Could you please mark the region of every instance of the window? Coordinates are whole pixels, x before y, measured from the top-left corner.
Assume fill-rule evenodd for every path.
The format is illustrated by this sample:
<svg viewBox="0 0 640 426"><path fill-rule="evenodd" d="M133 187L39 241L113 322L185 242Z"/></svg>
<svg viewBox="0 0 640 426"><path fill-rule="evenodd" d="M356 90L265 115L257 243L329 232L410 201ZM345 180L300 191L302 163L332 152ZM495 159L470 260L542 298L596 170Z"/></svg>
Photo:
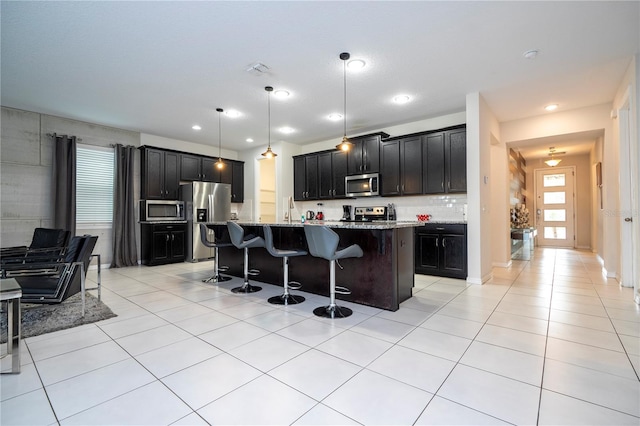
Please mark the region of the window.
<svg viewBox="0 0 640 426"><path fill-rule="evenodd" d="M562 192L544 192L544 204L565 204L566 202L566 194L563 190Z"/></svg>
<svg viewBox="0 0 640 426"><path fill-rule="evenodd" d="M565 186L565 175L563 172L562 174L544 175L543 178L543 186L546 187L556 187L560 186L561 187Z"/></svg>
<svg viewBox="0 0 640 426"><path fill-rule="evenodd" d="M76 198L76 224L101 223L112 223L113 210L114 149L77 144Z"/></svg>
<svg viewBox="0 0 640 426"><path fill-rule="evenodd" d="M566 210L564 209L545 209L544 212L544 220L547 221L562 221L562 222L566 221Z"/></svg>

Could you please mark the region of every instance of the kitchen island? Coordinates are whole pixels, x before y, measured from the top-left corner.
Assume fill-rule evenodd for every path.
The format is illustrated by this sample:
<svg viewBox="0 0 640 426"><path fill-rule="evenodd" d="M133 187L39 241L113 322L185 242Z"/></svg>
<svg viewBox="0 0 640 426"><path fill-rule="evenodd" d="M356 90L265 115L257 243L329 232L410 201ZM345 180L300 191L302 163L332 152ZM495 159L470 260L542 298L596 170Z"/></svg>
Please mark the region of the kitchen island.
<svg viewBox="0 0 640 426"><path fill-rule="evenodd" d="M340 248L357 243L363 250L363 257L343 259L339 261L343 268L336 267L336 284L350 289L351 295L337 295L338 299L392 311L398 310L400 303L411 297L414 283L414 227L421 225L417 222L376 221L372 222L350 222L308 221L307 224L328 226L340 236ZM308 255L290 258L289 263L289 280L301 283L301 291L327 296L329 295L329 261ZM253 278L257 281L282 286L283 270L281 259L272 257L264 248L250 249L250 268L259 269L261 274ZM267 224L272 227L275 247L282 249L298 248L308 250L302 222L279 222ZM230 266L226 274L239 277L243 277L243 252L233 247L219 248L220 265ZM245 230L245 235L250 234L263 236L263 223L237 221ZM207 223L208 227L214 229L218 239L229 241L226 223Z"/></svg>

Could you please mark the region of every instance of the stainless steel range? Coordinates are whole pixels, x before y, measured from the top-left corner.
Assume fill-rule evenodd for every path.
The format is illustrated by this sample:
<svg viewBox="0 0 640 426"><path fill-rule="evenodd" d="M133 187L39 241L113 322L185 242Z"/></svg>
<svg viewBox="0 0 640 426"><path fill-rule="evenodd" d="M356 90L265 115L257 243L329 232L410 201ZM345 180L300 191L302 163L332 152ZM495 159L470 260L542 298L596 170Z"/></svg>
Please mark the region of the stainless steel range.
<svg viewBox="0 0 640 426"><path fill-rule="evenodd" d="M376 206L372 207L356 207L354 211L354 222L369 222L377 220L388 220L387 214L388 210L388 206Z"/></svg>

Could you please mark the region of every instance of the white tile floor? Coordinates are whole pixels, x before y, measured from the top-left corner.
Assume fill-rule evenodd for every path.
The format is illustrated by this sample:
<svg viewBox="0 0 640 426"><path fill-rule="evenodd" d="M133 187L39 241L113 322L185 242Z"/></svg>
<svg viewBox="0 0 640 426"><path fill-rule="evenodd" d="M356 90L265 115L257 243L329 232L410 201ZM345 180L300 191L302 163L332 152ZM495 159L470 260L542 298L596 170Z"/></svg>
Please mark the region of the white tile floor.
<svg viewBox="0 0 640 426"><path fill-rule="evenodd" d="M107 321L23 340L21 375L1 375L1 425L144 424L154 425L257 424L579 424L640 425L640 308L632 302L632 291L602 277L599 264L591 253L538 248L530 261L515 261L511 269L495 268L493 281L481 286L469 286L463 281L416 275L414 294L396 313L345 303L356 312L348 319L329 320L313 317L312 309L327 302L325 298L309 294L305 303L289 307L270 306L265 299L280 292L280 288L269 285L254 295L234 295L228 290L240 283L238 278L218 286L200 282L210 273L212 262L103 270L103 299L119 316Z"/></svg>

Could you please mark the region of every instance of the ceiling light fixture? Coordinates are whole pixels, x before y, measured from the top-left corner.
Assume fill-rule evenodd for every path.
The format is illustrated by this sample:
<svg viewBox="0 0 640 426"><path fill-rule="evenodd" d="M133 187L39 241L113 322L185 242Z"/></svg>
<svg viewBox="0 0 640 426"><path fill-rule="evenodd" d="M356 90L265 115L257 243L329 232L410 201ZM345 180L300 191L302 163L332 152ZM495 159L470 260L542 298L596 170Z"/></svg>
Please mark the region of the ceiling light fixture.
<svg viewBox="0 0 640 426"><path fill-rule="evenodd" d="M328 119L334 121L338 121L342 119L344 117L340 114L336 113L331 113L333 114L328 115Z"/></svg>
<svg viewBox="0 0 640 426"><path fill-rule="evenodd" d="M364 60L359 59L355 59L348 62L347 67L351 70L359 70L365 67L366 63Z"/></svg>
<svg viewBox="0 0 640 426"><path fill-rule="evenodd" d="M198 131L202 129L201 126L197 125L193 125L192 128L194 130Z"/></svg>
<svg viewBox="0 0 640 426"><path fill-rule="evenodd" d="M267 92L268 102L268 147L266 151L261 154L263 156L269 159L273 158L277 156L272 150L270 144L270 125L271 119L270 102L271 92L273 91L273 87L269 86L265 86L265 91Z"/></svg>
<svg viewBox="0 0 640 426"><path fill-rule="evenodd" d="M344 97L343 95L344 103L344 111L343 115L344 129L343 138L340 144L337 145L336 148L343 151L349 151L354 144L348 140L346 135L347 123L347 116L346 112L347 98L346 73L347 75L346 68L347 64L346 62L350 57L350 53L344 52L339 55L339 57L343 62Z"/></svg>
<svg viewBox="0 0 640 426"><path fill-rule="evenodd" d="M225 112L225 116L226 115L231 118L236 118L240 116L242 114L238 111L234 110L229 110Z"/></svg>
<svg viewBox="0 0 640 426"><path fill-rule="evenodd" d="M276 98L283 99L284 99L290 96L290 92L289 92L285 90L276 90L273 94Z"/></svg>
<svg viewBox="0 0 640 426"><path fill-rule="evenodd" d="M254 142L254 139L250 138L248 138L247 137L246 142L250 143Z"/></svg>
<svg viewBox="0 0 640 426"><path fill-rule="evenodd" d="M555 110L560 106L557 104L550 104L545 107L545 110L550 112Z"/></svg>
<svg viewBox="0 0 640 426"><path fill-rule="evenodd" d="M557 166L562 160L560 159L554 158L554 154L564 154L564 152L560 153L557 153L555 147L550 147L549 149L550 151L548 155L551 157L550 159L545 161L545 162L548 166L553 167Z"/></svg>
<svg viewBox="0 0 640 426"><path fill-rule="evenodd" d="M411 97L407 95L398 95L393 98L393 102L397 104L403 104L408 103L411 99Z"/></svg>
<svg viewBox="0 0 640 426"><path fill-rule="evenodd" d="M284 126L286 127L282 127L278 130L282 133L286 134L290 134L295 132L295 129L294 129L290 127Z"/></svg>
<svg viewBox="0 0 640 426"><path fill-rule="evenodd" d="M217 108L216 111L218 112L219 136L219 157L217 162L216 163L216 168L220 170L220 169L224 168L224 164L221 157L221 114L224 110L221 108Z"/></svg>

